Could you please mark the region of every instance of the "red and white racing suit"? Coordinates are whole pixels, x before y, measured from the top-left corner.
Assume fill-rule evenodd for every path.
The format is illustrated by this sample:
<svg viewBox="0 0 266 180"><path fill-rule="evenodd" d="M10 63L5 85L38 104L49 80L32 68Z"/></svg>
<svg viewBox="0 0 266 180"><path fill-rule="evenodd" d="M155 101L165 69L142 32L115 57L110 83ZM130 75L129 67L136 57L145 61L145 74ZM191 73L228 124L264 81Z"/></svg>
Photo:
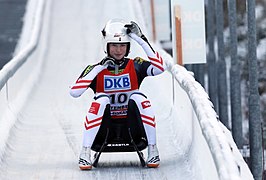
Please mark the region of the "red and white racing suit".
<svg viewBox="0 0 266 180"><path fill-rule="evenodd" d="M150 102L146 97L146 96L139 92L140 85L144 78L148 76L154 76L160 74L164 71L164 62L158 53L154 51L148 43L139 37L138 37L133 34L134 38L142 47L146 53L149 59L149 62L139 57L132 59L125 58L123 63L119 68L118 74L114 73L115 69L112 65L106 66L98 64L87 66L75 83L71 88L70 93L73 97L78 97L84 93L90 87L95 93L95 99L92 103L88 112L84 123L83 146L87 147L91 147L102 122L103 117L106 106L110 104L111 119L120 118L126 118L127 114L128 104L129 99L134 100L139 110L144 127L147 136L148 144L156 144L156 140L155 117Z"/></svg>

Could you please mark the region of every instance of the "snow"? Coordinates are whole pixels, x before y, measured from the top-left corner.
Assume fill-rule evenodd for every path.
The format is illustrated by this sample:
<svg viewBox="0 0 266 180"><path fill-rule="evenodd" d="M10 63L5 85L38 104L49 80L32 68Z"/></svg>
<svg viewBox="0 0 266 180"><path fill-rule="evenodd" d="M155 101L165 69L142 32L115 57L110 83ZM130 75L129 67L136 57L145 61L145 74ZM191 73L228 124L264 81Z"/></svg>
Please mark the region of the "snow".
<svg viewBox="0 0 266 180"><path fill-rule="evenodd" d="M69 87L76 79L85 66L99 61L104 55L102 51L100 32L107 20L118 17L127 20L133 20L145 26L138 3L129 0L89 1L83 1L59 0L55 1L47 0L46 2L42 32L38 46L33 54L28 58L26 63L22 66L1 90L0 95L1 100L0 129L0 155L1 159L0 168L0 179L150 179L192 179L201 180L227 179L234 176L234 169L231 158L235 160L241 169L241 179L252 179L250 173L239 154L231 138L230 132L223 127L219 122L212 120L217 116L211 107L207 94L196 84L192 74L181 67L173 66L172 59L168 56L157 46L173 74L167 72L155 77L149 77L143 83L141 90L148 96L152 103L156 113L158 147L160 152L161 162L159 169L141 168L136 153L104 153L100 159L99 167L88 172L80 171L77 166L77 159L81 146L83 121L88 107L93 96L92 91L88 90L81 98L73 99L68 93ZM133 42L131 56L139 55L145 57L144 52ZM27 36L20 41L21 47L28 44L21 41L28 41ZM235 154L228 152L229 146L233 149ZM179 83L173 83L173 75ZM36 8L27 8L33 12ZM34 7L30 0L29 7ZM225 158L230 161L220 162ZM189 89L190 85L197 89ZM2 114L2 107L6 110ZM202 112L201 108L207 110ZM147 32L144 27L143 31Z"/></svg>

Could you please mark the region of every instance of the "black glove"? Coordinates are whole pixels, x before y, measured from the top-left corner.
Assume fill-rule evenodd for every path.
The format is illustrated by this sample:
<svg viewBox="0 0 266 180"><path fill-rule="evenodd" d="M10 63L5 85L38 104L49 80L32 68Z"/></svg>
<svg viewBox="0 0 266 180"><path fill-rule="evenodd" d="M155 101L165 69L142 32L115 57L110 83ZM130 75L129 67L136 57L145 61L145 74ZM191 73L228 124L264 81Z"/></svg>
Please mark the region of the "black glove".
<svg viewBox="0 0 266 180"><path fill-rule="evenodd" d="M114 59L110 57L107 56L102 60L101 61L99 64L104 66L107 65L115 65L115 59Z"/></svg>
<svg viewBox="0 0 266 180"><path fill-rule="evenodd" d="M142 37L143 35L141 30L137 23L136 23L133 21L131 21L130 24L126 24L125 26L127 29L127 34L132 33L136 34L137 36Z"/></svg>

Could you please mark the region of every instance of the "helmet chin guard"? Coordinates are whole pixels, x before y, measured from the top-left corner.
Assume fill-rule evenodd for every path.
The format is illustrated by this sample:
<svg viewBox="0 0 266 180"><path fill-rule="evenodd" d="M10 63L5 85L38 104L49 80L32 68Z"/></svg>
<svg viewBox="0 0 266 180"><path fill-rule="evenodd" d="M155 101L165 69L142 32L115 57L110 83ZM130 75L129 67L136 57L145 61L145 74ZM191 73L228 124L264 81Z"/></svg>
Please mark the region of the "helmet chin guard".
<svg viewBox="0 0 266 180"><path fill-rule="evenodd" d="M127 34L126 30L128 30L125 27L126 23L124 20L120 19L112 19L107 22L103 30L102 29L103 40L103 44L104 52L109 56L108 44L111 43L127 43L127 50L125 56L128 56L130 49L130 38Z"/></svg>

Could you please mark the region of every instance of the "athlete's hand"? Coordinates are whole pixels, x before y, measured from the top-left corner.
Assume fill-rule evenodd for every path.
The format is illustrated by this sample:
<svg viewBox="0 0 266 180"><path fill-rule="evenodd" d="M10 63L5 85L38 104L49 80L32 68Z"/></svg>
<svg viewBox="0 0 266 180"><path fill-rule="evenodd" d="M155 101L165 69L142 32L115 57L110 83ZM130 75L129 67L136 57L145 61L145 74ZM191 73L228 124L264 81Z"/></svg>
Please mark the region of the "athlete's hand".
<svg viewBox="0 0 266 180"><path fill-rule="evenodd" d="M133 21L131 21L130 24L126 24L125 26L127 29L127 34L133 33L140 37L143 35L141 30L137 23Z"/></svg>
<svg viewBox="0 0 266 180"><path fill-rule="evenodd" d="M102 60L101 61L99 64L104 66L115 65L115 59L112 58L108 56L107 56Z"/></svg>

